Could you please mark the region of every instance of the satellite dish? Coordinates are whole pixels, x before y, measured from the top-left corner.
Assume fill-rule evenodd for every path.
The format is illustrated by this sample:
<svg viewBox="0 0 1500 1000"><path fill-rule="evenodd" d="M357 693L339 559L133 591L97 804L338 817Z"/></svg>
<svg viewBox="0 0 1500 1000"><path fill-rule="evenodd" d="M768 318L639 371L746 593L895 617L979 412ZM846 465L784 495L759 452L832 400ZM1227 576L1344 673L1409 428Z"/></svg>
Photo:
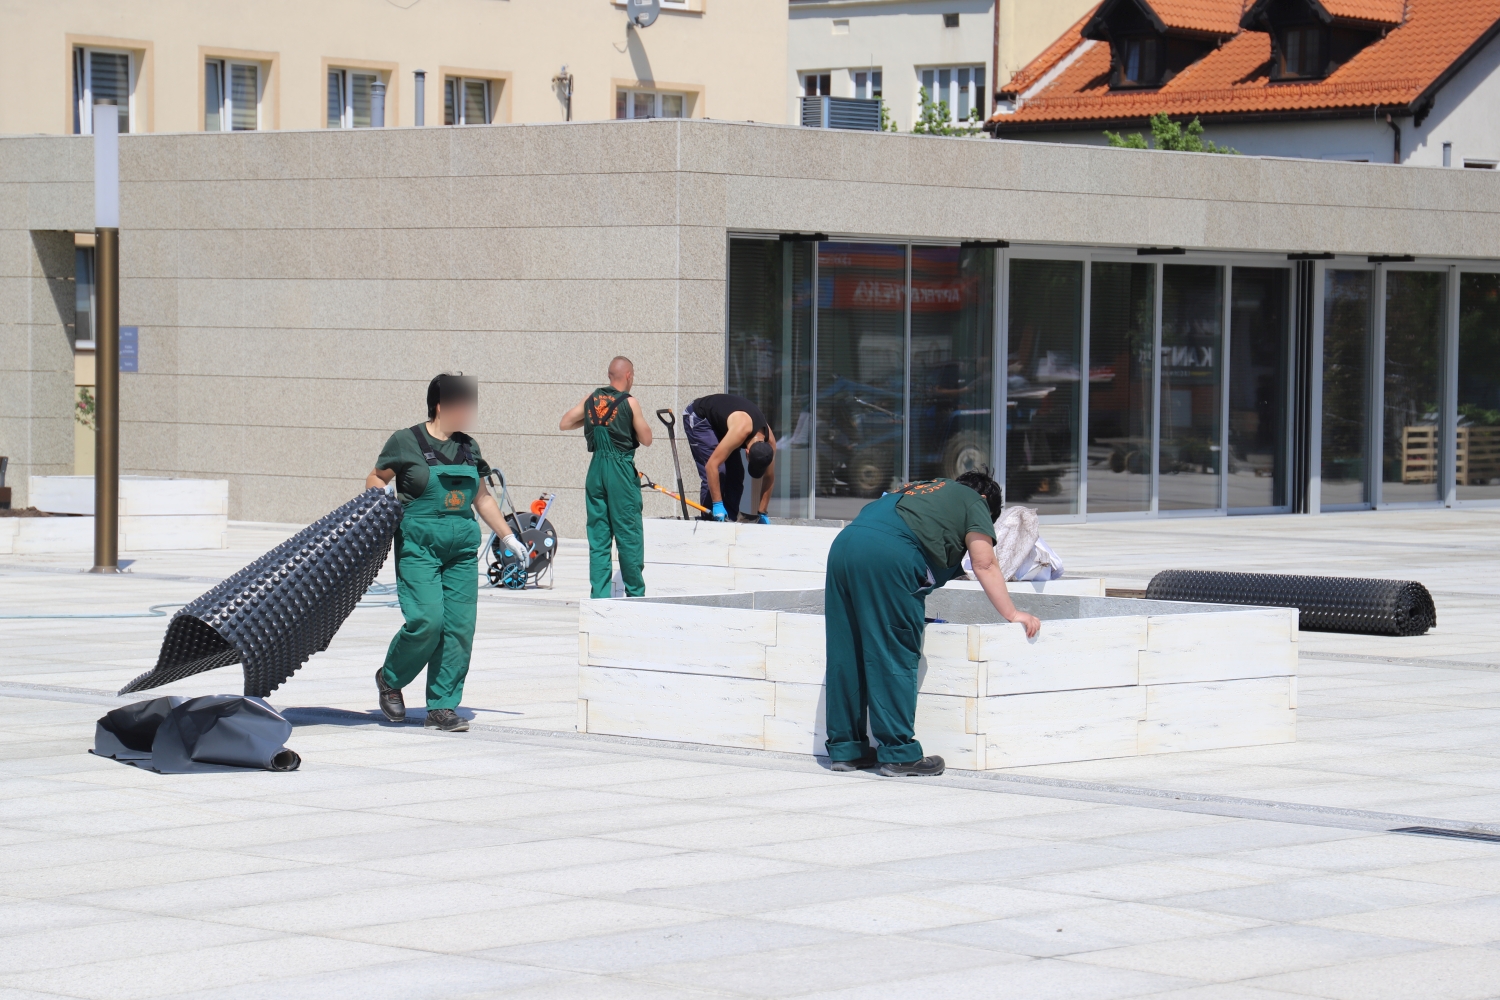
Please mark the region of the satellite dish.
<svg viewBox="0 0 1500 1000"><path fill-rule="evenodd" d="M627 0L627 10L630 23L639 28L650 27L660 14L660 0Z"/></svg>

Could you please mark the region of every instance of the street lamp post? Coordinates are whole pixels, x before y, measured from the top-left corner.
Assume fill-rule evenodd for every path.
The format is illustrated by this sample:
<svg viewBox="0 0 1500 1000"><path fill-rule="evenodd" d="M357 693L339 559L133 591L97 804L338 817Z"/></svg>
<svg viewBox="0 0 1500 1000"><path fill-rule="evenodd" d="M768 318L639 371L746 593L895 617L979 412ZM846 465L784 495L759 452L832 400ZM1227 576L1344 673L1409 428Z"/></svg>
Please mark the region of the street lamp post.
<svg viewBox="0 0 1500 1000"><path fill-rule="evenodd" d="M118 144L119 112L115 100L104 99L93 108L95 196L96 326L96 406L94 536L94 573L119 573L118 565L119 415L119 167Z"/></svg>

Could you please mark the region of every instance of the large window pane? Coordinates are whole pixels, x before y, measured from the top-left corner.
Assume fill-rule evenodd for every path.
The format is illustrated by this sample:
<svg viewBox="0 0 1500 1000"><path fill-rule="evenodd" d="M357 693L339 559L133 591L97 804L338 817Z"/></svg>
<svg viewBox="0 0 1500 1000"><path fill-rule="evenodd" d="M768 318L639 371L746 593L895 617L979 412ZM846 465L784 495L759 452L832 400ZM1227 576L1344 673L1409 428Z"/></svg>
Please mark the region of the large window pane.
<svg viewBox="0 0 1500 1000"><path fill-rule="evenodd" d="M1262 508L1287 505L1287 394L1289 378L1288 309L1289 271L1284 268L1235 268L1232 272L1231 326L1229 376L1229 426L1228 503L1231 508Z"/></svg>
<svg viewBox="0 0 1500 1000"><path fill-rule="evenodd" d="M1381 504L1441 500L1442 490L1438 481L1440 381L1446 275L1442 273L1392 270L1386 274L1386 293L1382 477Z"/></svg>
<svg viewBox="0 0 1500 1000"><path fill-rule="evenodd" d="M258 125L258 67L253 65L231 63L229 67L230 73L230 93L232 109L232 129L236 131L256 130Z"/></svg>
<svg viewBox="0 0 1500 1000"><path fill-rule="evenodd" d="M114 99L118 107L119 121L118 132L130 133L130 59L128 53L89 51L90 90L93 101L96 106L102 99Z"/></svg>
<svg viewBox="0 0 1500 1000"><path fill-rule="evenodd" d="M1015 259L1010 261L1007 375L1006 491L1008 502L1023 503L1045 514L1077 514L1080 473L1080 379L1083 273L1083 262Z"/></svg>
<svg viewBox="0 0 1500 1000"><path fill-rule="evenodd" d="M976 468L992 466L992 426L994 379L994 250L950 247L913 247L912 256L911 321L911 425L909 466L911 479L953 476Z"/></svg>
<svg viewBox="0 0 1500 1000"><path fill-rule="evenodd" d="M344 101L344 73L340 70L332 70L328 72L327 85L327 127L332 128L343 127Z"/></svg>
<svg viewBox="0 0 1500 1000"><path fill-rule="evenodd" d="M817 306L817 400L816 515L821 518L849 519L867 503L899 483L903 476L906 273L906 246L830 242L819 244Z"/></svg>
<svg viewBox="0 0 1500 1000"><path fill-rule="evenodd" d="M1150 510L1151 494L1154 308L1155 264L1095 262L1091 267L1087 509L1089 513L1142 512Z"/></svg>
<svg viewBox="0 0 1500 1000"><path fill-rule="evenodd" d="M754 400L769 420L777 440L776 473L769 513L775 517L808 517L811 488L811 444L813 436L810 400L812 349L812 244L755 239L731 240L729 267L729 308L728 391Z"/></svg>
<svg viewBox="0 0 1500 1000"><path fill-rule="evenodd" d="M372 127L372 90L375 79L373 75L350 73L350 113L351 127Z"/></svg>
<svg viewBox="0 0 1500 1000"><path fill-rule="evenodd" d="M1374 288L1374 271L1328 270L1325 274L1322 413L1321 506L1368 504L1368 474L1371 329Z"/></svg>
<svg viewBox="0 0 1500 1000"><path fill-rule="evenodd" d="M207 60L205 64L205 112L204 131L222 131L223 92L222 77L223 63L217 60Z"/></svg>
<svg viewBox="0 0 1500 1000"><path fill-rule="evenodd" d="M464 90L464 125L488 124L490 120L489 115L488 89L485 80L465 80L463 84Z"/></svg>
<svg viewBox="0 0 1500 1000"><path fill-rule="evenodd" d="M1163 267L1159 510L1213 509L1220 507L1223 272L1221 266L1167 265Z"/></svg>
<svg viewBox="0 0 1500 1000"><path fill-rule="evenodd" d="M1457 404L1458 408L1457 495L1459 500L1500 500L1500 274L1463 274L1460 278L1460 308Z"/></svg>

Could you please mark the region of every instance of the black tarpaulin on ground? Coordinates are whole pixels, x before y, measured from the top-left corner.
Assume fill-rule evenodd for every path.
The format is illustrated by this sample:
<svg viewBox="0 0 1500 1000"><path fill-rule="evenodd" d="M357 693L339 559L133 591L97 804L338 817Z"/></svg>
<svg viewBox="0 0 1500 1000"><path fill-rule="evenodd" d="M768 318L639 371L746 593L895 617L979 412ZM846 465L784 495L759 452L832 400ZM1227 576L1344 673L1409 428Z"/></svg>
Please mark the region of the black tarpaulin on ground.
<svg viewBox="0 0 1500 1000"><path fill-rule="evenodd" d="M237 662L243 665L244 695L266 697L289 678L313 653L323 651L374 580L385 560L402 513L401 502L381 490L371 489L333 511L184 607L169 623L156 666L127 684L119 693L134 693Z"/></svg>
<svg viewBox="0 0 1500 1000"><path fill-rule="evenodd" d="M232 695L214 695L194 698L164 697L135 703L112 711L97 720L94 754L162 773L185 773L222 770L228 768L291 771L300 767L300 756L284 746L293 726L261 699Z"/></svg>
<svg viewBox="0 0 1500 1000"><path fill-rule="evenodd" d="M1412 581L1185 570L1169 570L1153 576L1145 595L1146 599L1298 608L1301 630L1404 636L1421 635L1437 624L1433 598L1423 585Z"/></svg>

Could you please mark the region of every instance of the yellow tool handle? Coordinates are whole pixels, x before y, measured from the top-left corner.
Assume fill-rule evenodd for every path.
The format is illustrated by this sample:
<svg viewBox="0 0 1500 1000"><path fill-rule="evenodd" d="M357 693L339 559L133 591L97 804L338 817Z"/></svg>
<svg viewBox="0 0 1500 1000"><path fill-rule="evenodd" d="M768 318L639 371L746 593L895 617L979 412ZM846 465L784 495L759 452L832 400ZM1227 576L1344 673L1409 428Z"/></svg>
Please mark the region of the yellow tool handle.
<svg viewBox="0 0 1500 1000"><path fill-rule="evenodd" d="M709 509L691 500L680 496L652 482L647 479L645 485L662 493L675 500L682 502L704 513L710 513ZM644 473L637 472L642 478L646 478Z"/></svg>

